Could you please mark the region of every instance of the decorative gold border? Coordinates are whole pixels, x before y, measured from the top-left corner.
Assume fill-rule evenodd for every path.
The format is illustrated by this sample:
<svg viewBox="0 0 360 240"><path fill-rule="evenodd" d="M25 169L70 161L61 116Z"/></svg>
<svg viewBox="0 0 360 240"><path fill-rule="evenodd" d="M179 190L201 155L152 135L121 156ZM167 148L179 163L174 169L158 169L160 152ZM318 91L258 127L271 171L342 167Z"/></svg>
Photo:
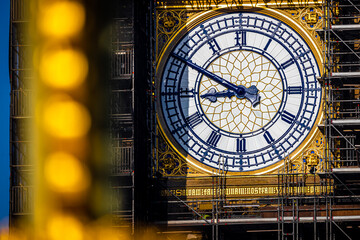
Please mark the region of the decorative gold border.
<svg viewBox="0 0 360 240"><path fill-rule="evenodd" d="M167 59L171 51L186 33L201 23L211 18L222 14L242 11L255 12L269 16L284 22L294 29L308 44L314 55L319 67L320 75L322 75L322 67L323 62L320 47L316 41L311 37L311 33L307 30L299 23L294 20L291 16L284 12L280 12L279 10L260 8L253 8L245 5L244 7L235 9L223 8L202 12L194 15L168 42L159 56L156 72L156 81L157 83L161 81L161 75ZM171 135L166 126L163 117L159 102L161 98L157 98L157 119L159 127L170 146L192 166L197 170L206 174L218 175L219 173L217 169L201 164L196 160L187 154ZM310 140L314 138L319 131L320 131L317 126L323 120L323 100L322 98L320 109L316 120L313 127L301 145L289 155L290 159L296 158L302 152L312 144ZM272 172L280 167L284 165L284 160L280 160L280 161L270 166L253 171L241 172L227 172L228 175L258 175ZM157 84L156 91L160 93L160 84Z"/></svg>

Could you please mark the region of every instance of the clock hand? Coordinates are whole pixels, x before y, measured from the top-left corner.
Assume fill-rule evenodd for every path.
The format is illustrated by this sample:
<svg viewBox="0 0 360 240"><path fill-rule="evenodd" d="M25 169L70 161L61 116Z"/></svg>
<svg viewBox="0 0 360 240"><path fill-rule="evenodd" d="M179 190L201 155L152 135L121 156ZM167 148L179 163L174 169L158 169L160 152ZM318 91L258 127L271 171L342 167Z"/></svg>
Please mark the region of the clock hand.
<svg viewBox="0 0 360 240"><path fill-rule="evenodd" d="M211 102L216 102L217 98L222 97L226 97L230 98L234 96L235 94L235 92L229 89L224 91L218 92L217 93L215 88L211 88L208 92L200 96L201 98L205 98L209 100Z"/></svg>
<svg viewBox="0 0 360 240"><path fill-rule="evenodd" d="M203 74L219 84L223 85L225 87L229 90L233 91L234 95L240 99L245 98L249 100L252 104L254 108L260 101L260 97L258 94L258 89L254 85L248 88L245 87L241 85L237 86L233 83L229 82L222 78L207 70L180 56L174 53L171 53L171 56L183 62L192 68Z"/></svg>
<svg viewBox="0 0 360 240"><path fill-rule="evenodd" d="M251 103L253 107L256 107L260 102L260 95L258 94L258 90L256 86L253 85L248 88L246 88L243 86L238 86L245 88L245 92L243 96L244 98L248 99Z"/></svg>
<svg viewBox="0 0 360 240"><path fill-rule="evenodd" d="M175 54L176 53L171 53L171 56L183 62L192 68L196 70L206 76L210 78L216 82L222 85L230 90L232 90L236 93L238 89L238 86L229 82L224 79L205 69L204 69L190 61L191 60L186 60L186 59L180 56Z"/></svg>
<svg viewBox="0 0 360 240"><path fill-rule="evenodd" d="M234 91L227 89L229 90L218 92L217 93L215 88L211 88L208 92L200 96L201 98L205 98L212 102L216 102L217 98L222 97L226 97L230 98L236 95ZM240 99L243 98L247 98L252 104L254 108L260 101L260 97L261 96L257 95L258 89L254 86L252 86L248 88L243 87L245 88L243 97L239 96L236 96ZM239 86L242 87L244 86Z"/></svg>

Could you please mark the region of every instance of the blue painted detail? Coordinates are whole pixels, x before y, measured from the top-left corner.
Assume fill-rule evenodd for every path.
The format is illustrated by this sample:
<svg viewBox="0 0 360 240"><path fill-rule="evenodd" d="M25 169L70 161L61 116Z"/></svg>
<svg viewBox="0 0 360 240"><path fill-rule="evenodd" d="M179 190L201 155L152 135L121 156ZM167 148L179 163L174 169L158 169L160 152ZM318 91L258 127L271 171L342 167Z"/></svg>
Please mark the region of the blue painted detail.
<svg viewBox="0 0 360 240"><path fill-rule="evenodd" d="M219 54L220 49L219 45L215 39L211 39L209 35L208 36L208 32L205 28L204 25L200 25L200 27L202 30L203 35L205 35L208 40L209 48L209 49L213 51L214 54ZM212 25L210 25L211 30L213 31Z"/></svg>
<svg viewBox="0 0 360 240"><path fill-rule="evenodd" d="M281 63L281 68L284 69L285 69L295 63L295 62L292 58L288 60L282 64Z"/></svg>
<svg viewBox="0 0 360 240"><path fill-rule="evenodd" d="M273 39L269 39L269 40L265 46L264 50L262 51L266 51L270 44L272 40Z"/></svg>
<svg viewBox="0 0 360 240"><path fill-rule="evenodd" d="M274 29L273 34L272 32L271 38L273 38L276 34L276 33L279 29L281 25L281 22L278 22L278 23ZM270 28L273 27L272 24Z"/></svg>
<svg viewBox="0 0 360 240"><path fill-rule="evenodd" d="M188 52L186 52L182 49L179 49L177 54L180 56L187 56L188 54Z"/></svg>
<svg viewBox="0 0 360 240"><path fill-rule="evenodd" d="M174 125L175 129L171 131L172 134L176 134L174 133L179 132L184 129L185 125L182 125L176 124Z"/></svg>
<svg viewBox="0 0 360 240"><path fill-rule="evenodd" d="M210 135L208 139L207 138L207 143L212 146L216 146L219 141L221 137L222 136L215 131L213 131Z"/></svg>
<svg viewBox="0 0 360 240"><path fill-rule="evenodd" d="M243 162L243 157L244 156L240 155L240 159L235 161L234 160L234 164L242 166L240 165L243 165L244 161Z"/></svg>
<svg viewBox="0 0 360 240"><path fill-rule="evenodd" d="M202 154L201 158L200 159L201 162L203 162L208 155L209 151L209 149L204 150L206 151L201 152Z"/></svg>
<svg viewBox="0 0 360 240"><path fill-rule="evenodd" d="M281 115L281 119L286 122L290 124L294 121L295 117L294 115L290 113L285 110L284 110L282 114Z"/></svg>
<svg viewBox="0 0 360 240"><path fill-rule="evenodd" d="M198 113L200 112L197 112L193 114L186 119L187 122L191 128L193 128L201 123L204 120L200 117L202 116Z"/></svg>
<svg viewBox="0 0 360 240"><path fill-rule="evenodd" d="M235 36L236 44L234 45L239 46L241 46L239 47L246 45L246 31L236 31L236 38Z"/></svg>
<svg viewBox="0 0 360 240"><path fill-rule="evenodd" d="M244 139L237 139L237 152L245 152L246 150L246 139L242 138Z"/></svg>
<svg viewBox="0 0 360 240"><path fill-rule="evenodd" d="M161 96L169 96L178 95L183 98L184 97L193 97L195 96L193 95L198 93L193 90L195 89L188 90L190 89L184 88L186 89L181 88L180 91L172 91L172 89L168 89L168 91L166 92L160 92Z"/></svg>
<svg viewBox="0 0 360 240"><path fill-rule="evenodd" d="M265 131L264 136L264 137L268 144L271 144L274 140L270 133L267 131Z"/></svg>
<svg viewBox="0 0 360 240"><path fill-rule="evenodd" d="M273 149L275 153L274 155L275 155L279 158L277 159L282 159L282 158L278 149L274 146L273 145Z"/></svg>
<svg viewBox="0 0 360 240"><path fill-rule="evenodd" d="M289 86L287 90L285 90L289 93L287 94L301 94L302 92L302 87L300 86Z"/></svg>
<svg viewBox="0 0 360 240"><path fill-rule="evenodd" d="M179 95L181 98L186 97L194 97L194 93L195 95L196 93L194 90L194 89L189 90L188 88L182 89L184 88L181 88L179 94Z"/></svg>
<svg viewBox="0 0 360 240"><path fill-rule="evenodd" d="M220 49L221 50L216 40L214 39L210 39L208 42L209 46L210 47L208 48L212 50L214 54L219 54Z"/></svg>
<svg viewBox="0 0 360 240"><path fill-rule="evenodd" d="M300 126L308 130L310 130L310 127L306 124L304 122L300 123L302 122L297 122L299 125Z"/></svg>

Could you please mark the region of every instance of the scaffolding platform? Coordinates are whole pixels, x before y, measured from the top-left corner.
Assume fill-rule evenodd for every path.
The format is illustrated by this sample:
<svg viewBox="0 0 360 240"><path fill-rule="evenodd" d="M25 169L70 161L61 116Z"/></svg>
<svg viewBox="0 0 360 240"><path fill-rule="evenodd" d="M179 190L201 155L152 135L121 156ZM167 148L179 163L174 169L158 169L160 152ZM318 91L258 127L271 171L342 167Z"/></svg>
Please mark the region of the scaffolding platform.
<svg viewBox="0 0 360 240"><path fill-rule="evenodd" d="M360 77L360 72L334 72L331 74L331 78L356 78Z"/></svg>
<svg viewBox="0 0 360 240"><path fill-rule="evenodd" d="M294 221L301 223L313 223L315 219L317 223L318 222L325 222L330 220L338 222L347 221L360 221L360 215L345 215L341 216L334 216L330 219L329 217L323 216L317 216L316 218L312 217L300 217L296 218L292 217L284 217L283 220L288 223L292 223ZM217 224L222 225L228 225L249 224L270 224L279 222L279 218L256 218L252 217L250 218L226 219L218 219ZM211 225L215 223L211 222L209 223L203 220L173 220L175 221L170 221L158 222L155 224L160 225L165 225L171 227L197 226Z"/></svg>
<svg viewBox="0 0 360 240"><path fill-rule="evenodd" d="M331 125L332 124L336 126L360 126L360 119L332 119L331 121Z"/></svg>
<svg viewBox="0 0 360 240"><path fill-rule="evenodd" d="M344 25L332 25L331 28L333 30L337 30L341 31L348 30L360 30L360 24L346 24Z"/></svg>

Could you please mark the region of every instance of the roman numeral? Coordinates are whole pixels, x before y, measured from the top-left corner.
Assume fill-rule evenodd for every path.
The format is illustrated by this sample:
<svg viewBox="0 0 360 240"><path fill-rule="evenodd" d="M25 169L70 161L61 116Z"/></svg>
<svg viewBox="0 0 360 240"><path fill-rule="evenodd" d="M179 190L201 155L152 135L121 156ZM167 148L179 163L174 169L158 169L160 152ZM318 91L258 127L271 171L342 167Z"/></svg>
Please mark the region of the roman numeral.
<svg viewBox="0 0 360 240"><path fill-rule="evenodd" d="M214 131L210 134L210 135L208 139L207 138L207 143L212 146L216 146L219 141L221 137L221 135Z"/></svg>
<svg viewBox="0 0 360 240"><path fill-rule="evenodd" d="M203 120L198 112L197 112L193 114L187 118L186 119L186 120L191 128L193 128L202 122Z"/></svg>
<svg viewBox="0 0 360 240"><path fill-rule="evenodd" d="M202 30L203 36L204 34L207 39L208 39L209 49L211 49L212 50L214 54L219 54L217 53L221 50L216 40L215 39L211 39L209 35L208 36L208 31L206 29L204 25L200 25L200 27Z"/></svg>
<svg viewBox="0 0 360 240"><path fill-rule="evenodd" d="M300 86L289 86L287 90L288 94L301 94L302 92L302 87Z"/></svg>
<svg viewBox="0 0 360 240"><path fill-rule="evenodd" d="M264 137L268 144L271 144L274 140L270 133L267 131L265 131L264 136Z"/></svg>
<svg viewBox="0 0 360 240"><path fill-rule="evenodd" d="M210 39L208 42L209 46L209 50L210 49L212 50L214 54L218 54L218 53L220 50L220 48L216 40L214 39Z"/></svg>
<svg viewBox="0 0 360 240"><path fill-rule="evenodd" d="M281 68L284 69L285 69L295 63L295 62L292 58L288 60L282 64L281 63Z"/></svg>
<svg viewBox="0 0 360 240"><path fill-rule="evenodd" d="M244 31L236 31L236 36L235 38L236 42L236 46L241 46L246 45L246 32Z"/></svg>
<svg viewBox="0 0 360 240"><path fill-rule="evenodd" d="M237 152L245 152L246 150L246 139L237 139Z"/></svg>
<svg viewBox="0 0 360 240"><path fill-rule="evenodd" d="M290 113L285 110L284 110L282 114L281 115L281 119L286 122L290 124L294 121L295 117L294 115Z"/></svg>

